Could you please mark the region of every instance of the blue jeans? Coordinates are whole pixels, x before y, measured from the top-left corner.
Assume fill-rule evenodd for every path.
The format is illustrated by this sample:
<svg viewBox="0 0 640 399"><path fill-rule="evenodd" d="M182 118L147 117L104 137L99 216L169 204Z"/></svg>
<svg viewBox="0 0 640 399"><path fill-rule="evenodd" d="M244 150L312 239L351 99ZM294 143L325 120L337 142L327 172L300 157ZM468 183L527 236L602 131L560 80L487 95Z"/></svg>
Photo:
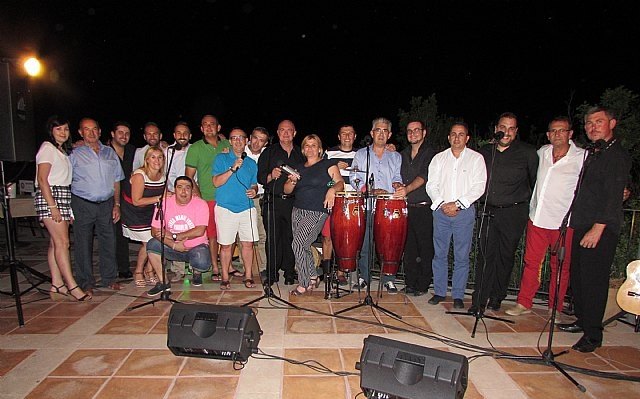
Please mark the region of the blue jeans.
<svg viewBox="0 0 640 399"><path fill-rule="evenodd" d="M192 248L185 252L176 251L165 244L164 247L164 251L165 259L173 261L188 262L193 269L202 272L207 272L211 266L211 257L208 245L206 244L201 244ZM147 242L147 253L161 254L161 242L155 238L153 238Z"/></svg>
<svg viewBox="0 0 640 399"><path fill-rule="evenodd" d="M448 277L448 256L451 239L453 236L454 254L454 267L452 281L452 299L463 299L469 271L469 254L471 246L475 216L475 206L460 211L455 217L446 216L441 209L433 211L433 226L434 256L432 264L434 280L434 294L440 296L446 297Z"/></svg>
<svg viewBox="0 0 640 399"><path fill-rule="evenodd" d="M367 209L366 218L366 229L364 237L363 244L360 254L360 258L358 262L358 270L361 278L363 278L369 284L369 274L370 276L369 263L370 249L374 249L373 237L374 215ZM381 284L384 284L395 279L395 276L384 274L381 279ZM371 248L369 248L369 235L371 235L372 244Z"/></svg>

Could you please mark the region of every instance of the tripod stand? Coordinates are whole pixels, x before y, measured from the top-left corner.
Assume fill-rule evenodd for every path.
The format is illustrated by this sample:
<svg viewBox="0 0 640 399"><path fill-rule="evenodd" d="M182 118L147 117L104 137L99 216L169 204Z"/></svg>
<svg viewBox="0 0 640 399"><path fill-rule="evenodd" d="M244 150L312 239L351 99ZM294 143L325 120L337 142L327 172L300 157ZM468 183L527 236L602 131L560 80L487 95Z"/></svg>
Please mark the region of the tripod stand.
<svg viewBox="0 0 640 399"><path fill-rule="evenodd" d="M483 227L486 219L486 224L484 248L487 248L489 234L490 220L494 215L487 211L488 197L490 193L497 142L492 147L492 160L490 170L489 179L487 183L485 200L480 215L480 223L475 241L475 247L477 252L479 247L483 258L482 269L482 276L480 279L475 302L477 307L473 313L465 312L448 311L444 313L450 314L468 316L472 316L476 318L471 334L471 338L475 338L475 335L479 321L484 318L515 324L514 321L501 318L495 316L485 315L485 303L479 303L482 296L486 265L485 252L479 244L482 236ZM477 270L478 252L474 258L474 270Z"/></svg>
<svg viewBox="0 0 640 399"><path fill-rule="evenodd" d="M373 262L376 255L373 249L373 231L372 208L373 200L375 196L369 191L373 192L374 180L372 173L368 185L366 179L369 175L370 157L370 147L369 142L365 141L367 151L366 163L365 186L365 192L364 199L368 209L365 212L366 238L366 243L362 245L367 245L368 255L367 261L368 279L366 283L366 293L365 297L361 303L334 313L336 315L365 306L369 306L397 319L401 319L401 316L384 308L376 303L371 296L371 274ZM382 282L382 272L381 270L380 282L378 289L378 297L380 297Z"/></svg>
<svg viewBox="0 0 640 399"><path fill-rule="evenodd" d="M19 326L24 326L24 317L22 309L21 295L37 287L45 282L52 282L50 277L26 265L16 259L15 250L14 233L12 229L12 219L10 207L10 200L7 191L7 187L5 179L4 161L0 160L0 177L2 201L2 207L4 212L5 232L7 242L8 258L5 263L3 259L3 264L0 270L4 271L8 262L9 272L10 270L11 292L4 291L0 291L0 294L4 295L13 296L15 300ZM18 271L27 276L33 275L40 279L40 283L34 284L28 279L32 286L21 293L17 276Z"/></svg>
<svg viewBox="0 0 640 399"><path fill-rule="evenodd" d="M176 150L179 150L183 147L177 142L172 148L171 155L165 174L165 180L163 186L163 193L157 206L157 217L159 217L160 223L160 248L162 275L162 280L164 285L167 286L167 278L165 265L166 261L165 256L165 246L164 241L166 232L165 225L165 217L166 204L164 198L168 181L168 176ZM148 302L127 308L127 311L131 311L142 307L155 304L156 302L163 301L169 302L173 304L180 302L170 298L171 293L170 290L165 288L160 294L160 297L152 300Z"/></svg>

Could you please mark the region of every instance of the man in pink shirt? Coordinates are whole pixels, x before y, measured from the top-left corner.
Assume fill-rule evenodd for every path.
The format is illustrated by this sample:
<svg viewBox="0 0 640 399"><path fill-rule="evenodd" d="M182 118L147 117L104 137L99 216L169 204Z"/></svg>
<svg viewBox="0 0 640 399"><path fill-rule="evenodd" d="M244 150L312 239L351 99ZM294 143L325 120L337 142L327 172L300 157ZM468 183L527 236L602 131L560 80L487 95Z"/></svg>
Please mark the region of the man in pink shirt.
<svg viewBox="0 0 640 399"><path fill-rule="evenodd" d="M175 179L175 195L166 198L163 205L164 215L164 222L162 226L156 211L152 220L152 238L147 244L147 251L150 262L158 276L162 276L161 249L161 233L164 229L164 254L166 260L188 262L193 269L193 285L198 286L202 284L202 278L201 273L208 271L211 265L211 259L206 232L209 216L209 209L205 200L193 196L193 181L188 176L181 176ZM159 281L147 294L152 297L164 291L170 291L170 282Z"/></svg>

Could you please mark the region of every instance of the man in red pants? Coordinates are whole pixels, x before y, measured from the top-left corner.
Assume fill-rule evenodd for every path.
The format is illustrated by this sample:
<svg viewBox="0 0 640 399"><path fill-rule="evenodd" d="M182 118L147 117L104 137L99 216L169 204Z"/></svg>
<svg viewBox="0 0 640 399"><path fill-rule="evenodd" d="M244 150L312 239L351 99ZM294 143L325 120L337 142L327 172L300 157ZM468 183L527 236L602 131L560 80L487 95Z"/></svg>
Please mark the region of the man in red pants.
<svg viewBox="0 0 640 399"><path fill-rule="evenodd" d="M551 144L545 145L538 150L539 161L536 184L530 203L529 219L527 224L524 262L525 266L523 271L519 295L515 306L506 310L507 314L514 316L530 313L534 296L540 285L541 271L547 250L556 248L560 233L559 229L572 201L576 185L584 159L584 150L576 146L571 139L573 132L569 117L555 117L549 124L547 136ZM560 281L559 297L557 309L562 310L564 297L568 286L573 229L568 227L564 241L565 255ZM551 272L549 295L549 309L552 309L555 295L557 266L557 255L553 252L550 260Z"/></svg>

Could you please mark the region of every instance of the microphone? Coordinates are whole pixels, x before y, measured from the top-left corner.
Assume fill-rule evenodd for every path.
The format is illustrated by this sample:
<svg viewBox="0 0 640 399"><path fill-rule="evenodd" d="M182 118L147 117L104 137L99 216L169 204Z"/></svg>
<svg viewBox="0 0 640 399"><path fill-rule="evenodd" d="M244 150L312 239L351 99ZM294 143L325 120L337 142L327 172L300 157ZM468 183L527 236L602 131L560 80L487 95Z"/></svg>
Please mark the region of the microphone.
<svg viewBox="0 0 640 399"><path fill-rule="evenodd" d="M505 132L501 131L498 131L492 134L491 139L497 141L501 140L505 136Z"/></svg>
<svg viewBox="0 0 640 399"><path fill-rule="evenodd" d="M369 135L365 135L367 136L364 136L362 141L364 146L369 146L372 142L372 137Z"/></svg>
<svg viewBox="0 0 640 399"><path fill-rule="evenodd" d="M284 164L282 160L278 161L277 165L285 174L295 176L299 181L301 177L297 170L285 164Z"/></svg>
<svg viewBox="0 0 640 399"><path fill-rule="evenodd" d="M243 151L241 155L241 159L244 160L247 156L247 155L246 151Z"/></svg>
<svg viewBox="0 0 640 399"><path fill-rule="evenodd" d="M178 142L177 142L172 146L171 147L175 153L175 151L180 151L182 149L182 145Z"/></svg>

